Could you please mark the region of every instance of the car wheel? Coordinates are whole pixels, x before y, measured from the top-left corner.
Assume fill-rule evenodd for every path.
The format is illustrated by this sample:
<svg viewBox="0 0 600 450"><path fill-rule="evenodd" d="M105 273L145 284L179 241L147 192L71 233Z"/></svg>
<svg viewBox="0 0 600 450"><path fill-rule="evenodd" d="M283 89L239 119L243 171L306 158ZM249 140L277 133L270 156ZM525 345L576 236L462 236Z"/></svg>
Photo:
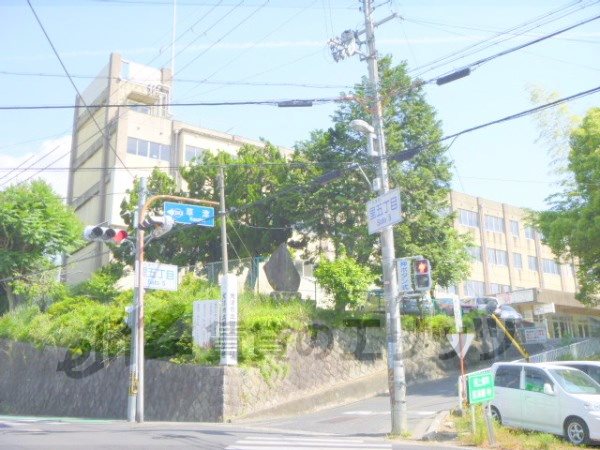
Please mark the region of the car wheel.
<svg viewBox="0 0 600 450"><path fill-rule="evenodd" d="M571 444L576 445L582 445L588 443L589 439L589 433L588 428L586 424L581 418L572 417L566 420L565 427L565 434L566 438Z"/></svg>
<svg viewBox="0 0 600 450"><path fill-rule="evenodd" d="M499 411L495 406L491 406L490 410L491 414L491 418L495 421L500 424L502 423L502 420L501 415Z"/></svg>

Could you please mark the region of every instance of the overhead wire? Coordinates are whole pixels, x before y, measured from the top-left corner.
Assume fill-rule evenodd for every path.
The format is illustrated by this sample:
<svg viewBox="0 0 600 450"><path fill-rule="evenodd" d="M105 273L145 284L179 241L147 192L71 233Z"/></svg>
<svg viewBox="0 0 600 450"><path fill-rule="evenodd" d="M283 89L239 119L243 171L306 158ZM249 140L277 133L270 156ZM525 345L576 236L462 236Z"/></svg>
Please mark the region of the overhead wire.
<svg viewBox="0 0 600 450"><path fill-rule="evenodd" d="M30 0L26 0L36 20L59 62L65 73L67 75L72 86L75 90L79 98L84 105L91 119L95 124L102 135L107 140L108 146L120 163L125 167L127 167L110 143L110 141L104 133L104 131L97 122L91 110L87 105L75 83L70 76L69 72L52 41L35 10ZM129 172L132 177L133 177L133 173Z"/></svg>
<svg viewBox="0 0 600 450"><path fill-rule="evenodd" d="M215 75L239 59L243 55L257 46L258 44L284 27L290 22L295 19L300 15L313 6L319 0L315 0L306 7L295 13L286 20L272 30L266 34L261 38L255 41L249 46L244 49L233 58L218 68L209 75L198 82L197 86L205 83L211 79ZM196 88L191 88L193 89L188 90L186 94L190 94Z"/></svg>
<svg viewBox="0 0 600 450"><path fill-rule="evenodd" d="M409 73L415 72L419 72L418 76L435 69L484 50L488 48L499 44L505 41L522 35L534 29L565 17L571 14L577 10L583 9L593 4L598 2L597 0L587 3L573 11L567 11L582 2L579 0L566 5L558 9L554 10L498 33L491 37L465 47L461 49L417 67L408 70ZM555 15L566 11L563 15L553 18L554 14ZM503 39L497 41L497 39L509 35Z"/></svg>

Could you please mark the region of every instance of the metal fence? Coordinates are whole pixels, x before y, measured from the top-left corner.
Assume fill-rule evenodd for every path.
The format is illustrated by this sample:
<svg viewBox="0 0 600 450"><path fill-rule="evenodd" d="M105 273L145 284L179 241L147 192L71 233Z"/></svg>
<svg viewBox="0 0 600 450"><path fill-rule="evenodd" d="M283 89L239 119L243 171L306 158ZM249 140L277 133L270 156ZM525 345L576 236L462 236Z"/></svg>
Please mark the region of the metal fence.
<svg viewBox="0 0 600 450"><path fill-rule="evenodd" d="M573 360L584 359L597 354L600 354L600 338L592 338L589 339L558 348L553 349L545 352L530 356L529 361L534 363L541 362L547 362L556 361L564 357L568 357ZM526 362L525 358L520 359L514 362Z"/></svg>

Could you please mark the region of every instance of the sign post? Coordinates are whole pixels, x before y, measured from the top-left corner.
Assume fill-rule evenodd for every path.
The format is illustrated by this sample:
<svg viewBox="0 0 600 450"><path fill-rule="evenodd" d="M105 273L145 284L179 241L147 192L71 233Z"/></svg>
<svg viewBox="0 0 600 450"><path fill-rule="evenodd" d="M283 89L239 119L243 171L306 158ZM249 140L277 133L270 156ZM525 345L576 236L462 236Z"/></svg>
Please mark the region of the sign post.
<svg viewBox="0 0 600 450"><path fill-rule="evenodd" d="M472 427L475 428L473 409L475 404L484 403L485 418L488 431L488 438L491 445L496 445L495 436L491 416L490 405L490 401L494 399L495 392L494 385L494 377L490 371L481 371L483 372L474 373L467 376L467 391L468 401L471 406L472 416Z"/></svg>

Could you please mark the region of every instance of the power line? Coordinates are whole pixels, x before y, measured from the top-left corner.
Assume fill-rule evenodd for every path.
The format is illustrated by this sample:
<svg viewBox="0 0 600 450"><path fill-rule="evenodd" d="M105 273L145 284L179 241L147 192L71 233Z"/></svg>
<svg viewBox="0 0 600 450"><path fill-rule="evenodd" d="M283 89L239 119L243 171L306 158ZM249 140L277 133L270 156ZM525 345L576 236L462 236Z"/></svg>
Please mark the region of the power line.
<svg viewBox="0 0 600 450"><path fill-rule="evenodd" d="M520 45L513 47L490 56L486 57L464 66L464 68L472 68L477 67L497 58L514 52L535 44L551 38L580 26L584 25L600 18L600 15L595 16L579 22L575 24L538 38ZM451 72L457 72L461 70L459 69Z"/></svg>
<svg viewBox="0 0 600 450"><path fill-rule="evenodd" d="M87 105L73 80L70 75L66 67L48 34L45 29L30 0L26 0L45 37L52 49L60 64L68 78L72 86L75 90L79 98L84 105L90 117L102 135L106 140L109 147L119 162L125 167L126 166L118 154L112 146L109 139L105 136L104 132L96 120L91 110ZM133 175L130 171L130 174L133 178Z"/></svg>
<svg viewBox="0 0 600 450"><path fill-rule="evenodd" d="M159 103L148 106L167 107L216 106L245 106L260 105L284 107L287 106L310 106L317 104L340 102L351 100L353 98L346 96L344 97L315 98L301 99L258 100L252 101L224 101L204 102L168 103ZM91 108L120 108L131 107L131 104L121 103L120 104L80 105L29 105L0 106L0 110L44 110L67 109L79 109L84 108L89 110Z"/></svg>

